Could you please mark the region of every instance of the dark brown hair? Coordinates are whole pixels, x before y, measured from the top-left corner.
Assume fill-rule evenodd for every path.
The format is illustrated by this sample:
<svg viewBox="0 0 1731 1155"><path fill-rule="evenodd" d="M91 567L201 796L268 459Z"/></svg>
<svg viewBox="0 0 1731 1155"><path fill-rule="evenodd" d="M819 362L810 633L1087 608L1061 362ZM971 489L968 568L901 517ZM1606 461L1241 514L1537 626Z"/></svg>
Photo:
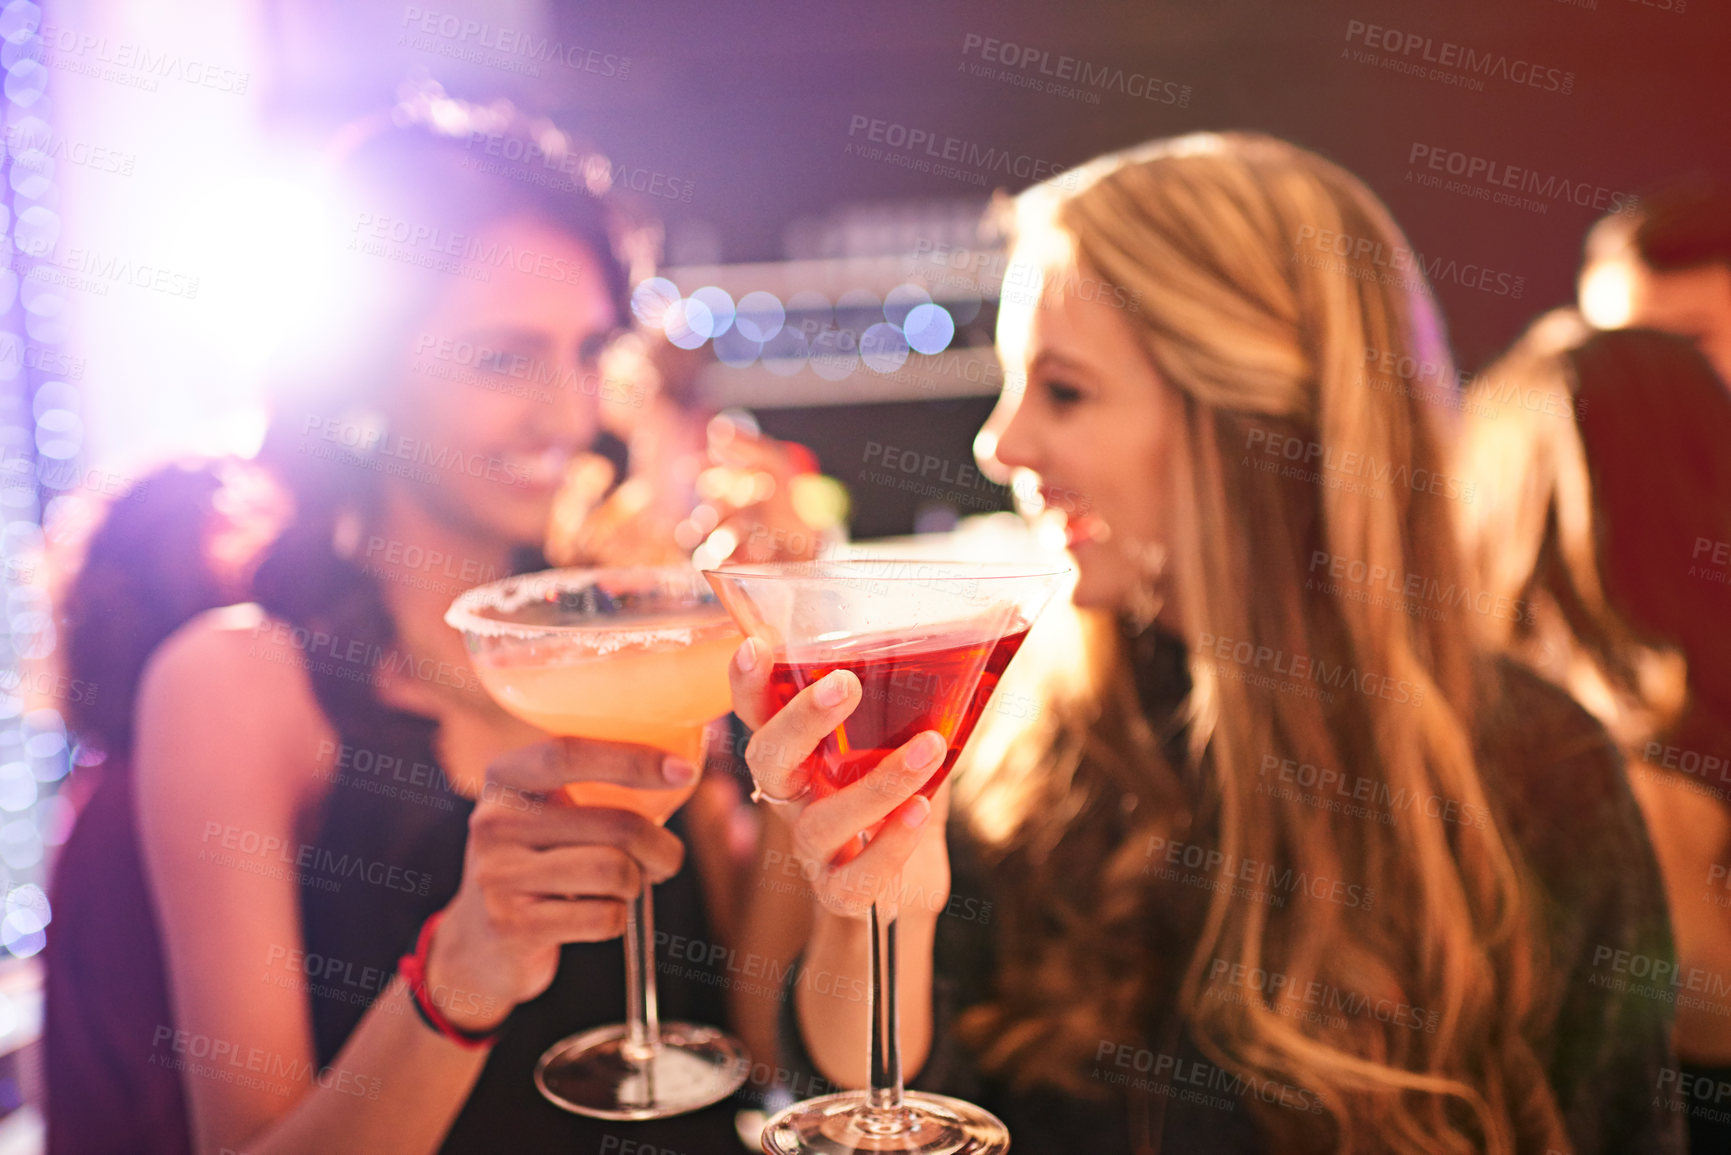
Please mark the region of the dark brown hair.
<svg viewBox="0 0 1731 1155"><path fill-rule="evenodd" d="M348 459L303 453L309 425L375 404L390 382L393 359L427 306L436 275L417 270L395 282L399 291L358 304L369 313L338 338L328 333L303 333L274 367L275 412L258 459L287 500L287 522L243 573L214 565L210 545L225 468L216 463L166 468L108 510L66 600L68 674L97 686L92 703L68 704L72 729L118 756L129 752L136 682L153 649L199 611L251 597L276 617L364 644L367 653L386 653L397 633L375 580L336 549L337 522L345 509L369 513L377 502L379 474ZM627 275L618 216L589 186L595 170L550 124L528 120L504 105L472 106L442 99L402 107L353 127L342 136L338 172L350 206L470 237L500 219L528 216L554 226L590 250L621 322L626 317ZM314 692L337 726L379 725L384 717L368 682L323 675L314 671ZM491 163L487 142L515 143L496 152L534 160Z"/></svg>

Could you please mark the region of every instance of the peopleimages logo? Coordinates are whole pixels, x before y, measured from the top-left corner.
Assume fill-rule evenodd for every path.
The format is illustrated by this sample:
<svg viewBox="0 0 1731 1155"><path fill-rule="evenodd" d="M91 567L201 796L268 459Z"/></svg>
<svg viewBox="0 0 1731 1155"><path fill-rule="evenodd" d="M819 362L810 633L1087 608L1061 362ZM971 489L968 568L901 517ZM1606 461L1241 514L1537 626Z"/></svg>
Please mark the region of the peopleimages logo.
<svg viewBox="0 0 1731 1155"><path fill-rule="evenodd" d="M5 130L5 144L14 156L16 164L28 171L53 176L49 162L71 164L125 176L133 175L136 163L136 154L113 148L51 134L42 120L33 119L25 124L15 124Z"/></svg>
<svg viewBox="0 0 1731 1155"><path fill-rule="evenodd" d="M404 8L398 45L538 77L541 64L559 64L569 70L624 80L629 74L632 58L583 47L522 29L495 26L481 21L410 5Z"/></svg>
<svg viewBox="0 0 1731 1155"><path fill-rule="evenodd" d="M1440 146L1412 142L1407 162L1421 171L1408 170L1407 179L1426 187L1433 187L1539 213L1548 212L1550 202L1564 202L1603 213L1632 213L1638 206L1638 196L1582 181L1574 181L1555 175L1542 176L1535 170ZM1461 179L1445 181L1443 175Z"/></svg>
<svg viewBox="0 0 1731 1155"><path fill-rule="evenodd" d="M212 820L205 822L198 859L222 866L237 866L251 873L275 877L286 877L330 891L339 890L343 880L351 879L406 893L427 896L430 892L431 875L356 854L342 853L311 843L292 843L279 837Z"/></svg>
<svg viewBox="0 0 1731 1155"><path fill-rule="evenodd" d="M53 71L76 73L152 92L159 91L160 81L168 80L236 95L247 94L251 74L187 57L175 49L161 49L131 41L116 41L111 38L62 26L42 24L38 42L21 49L21 56L33 56Z"/></svg>
<svg viewBox="0 0 1731 1155"><path fill-rule="evenodd" d="M1218 996L1220 984L1246 988L1266 997L1266 1002L1280 1005L1282 995L1325 1012L1335 1012L1430 1033L1436 1033L1441 1014L1403 1002L1358 991L1348 991L1318 980L1300 981L1278 971L1252 967L1217 957L1210 962L1209 979L1217 984L1214 993Z"/></svg>
<svg viewBox="0 0 1731 1155"><path fill-rule="evenodd" d="M1097 1048L1092 1076L1109 1084L1162 1094L1187 1102L1229 1111L1252 1099L1298 1111L1319 1114L1327 1108L1320 1093L1270 1079L1239 1075L1204 1061L1194 1061L1103 1039Z"/></svg>
<svg viewBox="0 0 1731 1155"><path fill-rule="evenodd" d="M984 186L988 175L1038 182L1063 173L1063 167L1055 162L951 136L929 129L854 113L850 118L845 154L872 160L881 160L914 170ZM1059 178L1061 184L1074 175Z"/></svg>
<svg viewBox="0 0 1731 1155"><path fill-rule="evenodd" d="M1188 106L1192 92L1191 86L1132 71L1086 61L1030 45L969 33L964 36L963 57L977 56L980 64L964 61L962 70L972 75L1091 104L1101 103L1100 92L1114 92L1137 99L1181 107ZM995 70L987 65L1002 65L1004 70Z"/></svg>
<svg viewBox="0 0 1731 1155"><path fill-rule="evenodd" d="M1341 53L1360 63L1376 64L1384 68L1483 92L1487 78L1565 95L1572 94L1575 72L1542 65L1496 52L1480 51L1470 46L1349 18L1344 35L1348 45L1361 45L1361 49L1345 48Z"/></svg>
<svg viewBox="0 0 1731 1155"><path fill-rule="evenodd" d="M1293 262L1367 281L1400 286L1409 292L1426 289L1424 277L1432 284L1451 283L1519 301L1524 293L1524 277L1472 262L1462 263L1452 258L1434 257L1427 260L1421 252L1404 246L1390 246L1373 237L1356 236L1301 224L1295 239Z"/></svg>

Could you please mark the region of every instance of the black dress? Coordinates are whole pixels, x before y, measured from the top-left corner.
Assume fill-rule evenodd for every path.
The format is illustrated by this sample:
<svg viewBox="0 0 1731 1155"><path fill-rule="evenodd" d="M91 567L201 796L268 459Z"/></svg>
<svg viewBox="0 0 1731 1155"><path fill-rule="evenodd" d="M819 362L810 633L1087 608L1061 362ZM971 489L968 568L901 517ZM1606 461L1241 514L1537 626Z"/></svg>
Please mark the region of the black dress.
<svg viewBox="0 0 1731 1155"><path fill-rule="evenodd" d="M398 714L392 748L348 735L312 842L317 869L303 871L300 888L304 941L309 963L304 970L334 976L306 982L318 1062L330 1063L414 940L424 919L450 902L460 881L471 801L452 791L432 753L433 722ZM568 1113L545 1100L533 1085L533 1066L548 1046L577 1031L624 1021L624 948L617 940L565 946L557 975L543 996L515 1008L442 1149L448 1152L544 1151L561 1153L620 1150L626 1140L683 1153L742 1151L732 1125L736 1107L727 1103L674 1119L635 1123L595 1120ZM658 985L662 1019L726 1025L727 955L692 947L713 942L692 857L682 869L654 892L657 935L662 944L678 943L677 958L660 951ZM677 814L669 827L682 835Z"/></svg>
<svg viewBox="0 0 1731 1155"><path fill-rule="evenodd" d="M319 1067L330 1064L414 942L424 918L448 904L459 884L472 802L453 791L432 754L433 720L358 702L355 684L314 677L314 691L332 719L368 718L366 725L338 722L340 748L316 825L305 843L286 854L298 869L304 953L298 960L279 950L267 958L263 980L296 986L306 994ZM56 869L47 981L48 1125L50 1151L78 1155L130 1152L176 1155L191 1149L179 1076L160 1062L172 1021L159 931L143 876L132 805L130 767L111 765L80 816ZM547 1046L579 1030L624 1021L624 949L616 941L565 946L555 980L541 997L515 1008L441 1150L448 1152L512 1152L725 1155L743 1150L734 1130L734 1102L684 1116L640 1123L594 1120L565 1112L546 1101L533 1086L533 1065ZM715 948L691 857L679 873L655 890L658 939L679 949L661 951L658 980L662 1018L726 1026L725 983L737 978L731 955Z"/></svg>
<svg viewBox="0 0 1731 1155"><path fill-rule="evenodd" d="M1672 1012L1667 992L1618 982L1617 959L1675 960L1659 870L1616 749L1601 727L1567 695L1523 669L1498 665L1501 695L1479 725L1478 757L1501 818L1545 892L1551 966L1563 976L1562 1005L1540 1052L1577 1155L1678 1155L1686 1150L1682 1096L1666 1093L1676 1085L1676 1063L1669 1041ZM1262 1155L1276 1150L1253 1116L1250 1096L1297 1112L1320 1109L1304 1088L1248 1084L1210 1062L1175 1015L1123 1028L1126 1044L1105 1043L1093 1078L1111 1091L1105 1099L1083 1099L1052 1091L1015 1091L984 1074L954 1034L959 1013L992 997L1003 881L988 868L958 819L947 830L952 872L951 900L939 920L934 948L933 1050L912 1086L964 1098L996 1113L1009 1128L1015 1152L1085 1152L1095 1155ZM1136 675L1145 712L1164 732L1170 754L1182 748L1174 711L1189 690L1183 643L1151 630L1137 641ZM785 1066L812 1071L789 999L784 1002L781 1032Z"/></svg>

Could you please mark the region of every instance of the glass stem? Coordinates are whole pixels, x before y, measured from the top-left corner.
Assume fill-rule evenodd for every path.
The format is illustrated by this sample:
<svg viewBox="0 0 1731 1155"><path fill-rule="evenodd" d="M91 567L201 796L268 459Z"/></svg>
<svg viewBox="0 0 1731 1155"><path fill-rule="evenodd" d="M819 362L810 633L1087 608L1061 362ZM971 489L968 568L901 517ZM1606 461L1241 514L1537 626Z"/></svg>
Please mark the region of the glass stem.
<svg viewBox="0 0 1731 1155"><path fill-rule="evenodd" d="M625 1049L627 1057L644 1068L645 1106L654 1101L653 1064L660 1034L654 956L654 928L651 884L646 877L641 891L628 907L625 948L626 957L627 1035Z"/></svg>
<svg viewBox="0 0 1731 1155"><path fill-rule="evenodd" d="M869 921L870 945L869 973L870 981L870 1063L871 1083L864 1128L878 1133L898 1133L907 1127L902 1112L904 1091L901 1062L897 994L897 920L893 916L886 920L878 903L871 905Z"/></svg>

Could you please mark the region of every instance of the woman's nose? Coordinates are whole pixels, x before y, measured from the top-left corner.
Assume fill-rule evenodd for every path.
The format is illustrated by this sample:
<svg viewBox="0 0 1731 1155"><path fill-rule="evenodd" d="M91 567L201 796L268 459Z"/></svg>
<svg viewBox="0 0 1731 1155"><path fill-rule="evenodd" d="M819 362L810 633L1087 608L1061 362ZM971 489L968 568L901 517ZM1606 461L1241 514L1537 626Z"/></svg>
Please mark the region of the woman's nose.
<svg viewBox="0 0 1731 1155"><path fill-rule="evenodd" d="M1019 395L1007 390L974 441L975 455L983 473L1006 485L1015 469L1038 469L1035 439Z"/></svg>

